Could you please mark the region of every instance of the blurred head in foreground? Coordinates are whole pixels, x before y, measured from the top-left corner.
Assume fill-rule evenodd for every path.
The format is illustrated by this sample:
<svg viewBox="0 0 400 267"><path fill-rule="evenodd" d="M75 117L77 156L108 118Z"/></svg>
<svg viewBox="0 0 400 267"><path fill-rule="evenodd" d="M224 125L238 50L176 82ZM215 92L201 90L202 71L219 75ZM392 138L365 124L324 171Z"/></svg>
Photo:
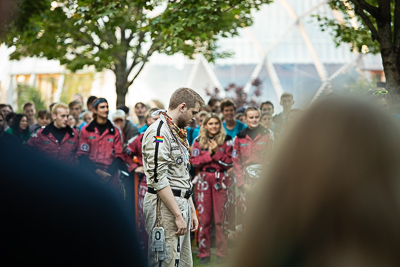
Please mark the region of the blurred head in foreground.
<svg viewBox="0 0 400 267"><path fill-rule="evenodd" d="M381 109L355 99L327 99L315 104L305 113L281 142L281 146L259 186L248 227L242 243L243 246L233 266L400 266L399 248L400 244L400 129L390 116Z"/></svg>

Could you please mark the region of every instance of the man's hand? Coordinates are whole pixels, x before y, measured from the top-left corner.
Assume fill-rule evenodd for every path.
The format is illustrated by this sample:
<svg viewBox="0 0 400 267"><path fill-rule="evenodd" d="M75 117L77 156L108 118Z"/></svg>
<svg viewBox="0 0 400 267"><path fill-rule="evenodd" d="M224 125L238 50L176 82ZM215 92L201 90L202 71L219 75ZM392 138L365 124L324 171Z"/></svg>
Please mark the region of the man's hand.
<svg viewBox="0 0 400 267"><path fill-rule="evenodd" d="M108 173L99 169L96 169L95 173L102 179L102 181L106 182L110 179L111 175Z"/></svg>
<svg viewBox="0 0 400 267"><path fill-rule="evenodd" d="M177 231L175 234L179 236L180 235L185 235L187 232L187 226L184 220L182 215L178 215L180 216L175 217L175 222L178 230Z"/></svg>
<svg viewBox="0 0 400 267"><path fill-rule="evenodd" d="M140 166L136 168L135 171L137 173L144 173L144 167L142 166Z"/></svg>
<svg viewBox="0 0 400 267"><path fill-rule="evenodd" d="M191 232L195 232L198 228L199 223L198 220L197 215L195 211L193 211L191 217Z"/></svg>

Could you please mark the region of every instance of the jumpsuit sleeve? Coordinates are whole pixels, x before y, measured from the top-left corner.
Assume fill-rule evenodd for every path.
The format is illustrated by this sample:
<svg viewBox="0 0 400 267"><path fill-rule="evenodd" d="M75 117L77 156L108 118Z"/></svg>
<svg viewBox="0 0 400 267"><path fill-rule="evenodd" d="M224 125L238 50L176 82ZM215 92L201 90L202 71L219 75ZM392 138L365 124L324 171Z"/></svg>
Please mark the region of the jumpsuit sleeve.
<svg viewBox="0 0 400 267"><path fill-rule="evenodd" d="M143 163L145 174L148 179L148 185L158 191L168 186L169 184L168 175L169 165L173 162L171 156L171 145L169 136L168 129L162 129L163 121L160 121L157 127L153 128L149 128L145 133L142 143Z"/></svg>
<svg viewBox="0 0 400 267"><path fill-rule="evenodd" d="M80 132L79 139L79 143L76 155L78 159L80 165L84 166L89 172L95 172L97 168L95 164L91 161L89 157L90 147L88 144L88 138L87 131L85 131L85 126Z"/></svg>
<svg viewBox="0 0 400 267"><path fill-rule="evenodd" d="M130 141L124 151L124 156L125 162L129 165L128 169L131 173L137 166L138 168L138 164L137 164L133 161L133 157L138 155L138 142L140 146L140 136L136 136L135 138Z"/></svg>
<svg viewBox="0 0 400 267"><path fill-rule="evenodd" d="M114 157L116 158L120 157L119 158L123 159L123 146L122 142L123 142L122 138L122 134L119 128L115 127L115 132L114 149Z"/></svg>
<svg viewBox="0 0 400 267"><path fill-rule="evenodd" d="M196 140L193 145L193 149L191 157L191 163L193 166L194 167L200 167L205 164L213 162L212 161L212 159L208 151L209 150L203 151L202 150L198 141Z"/></svg>
<svg viewBox="0 0 400 267"><path fill-rule="evenodd" d="M239 139L241 139L237 137L235 138L234 147L232 153L232 157L234 169L236 180L236 184L238 188L244 185L245 183L245 181L243 175L242 164L240 150L240 143Z"/></svg>
<svg viewBox="0 0 400 267"><path fill-rule="evenodd" d="M88 137L86 129L85 127L80 131L79 140L79 144L77 152L77 157L84 155L88 157L89 155L90 149L91 149L88 144Z"/></svg>
<svg viewBox="0 0 400 267"><path fill-rule="evenodd" d="M212 157L213 160L219 162L217 163L221 166L226 170L233 166L232 159L233 141L231 140L227 140L229 141L225 141L224 144L218 147L218 150Z"/></svg>
<svg viewBox="0 0 400 267"><path fill-rule="evenodd" d="M39 132L34 132L33 134L32 132L31 138L23 145L25 146L32 150L39 151L41 146L40 145L41 140L40 139L38 136Z"/></svg>
<svg viewBox="0 0 400 267"><path fill-rule="evenodd" d="M77 156L77 152L79 147L79 135L78 131L77 131L74 129L73 128L74 136L75 146L73 151L73 155L76 161Z"/></svg>

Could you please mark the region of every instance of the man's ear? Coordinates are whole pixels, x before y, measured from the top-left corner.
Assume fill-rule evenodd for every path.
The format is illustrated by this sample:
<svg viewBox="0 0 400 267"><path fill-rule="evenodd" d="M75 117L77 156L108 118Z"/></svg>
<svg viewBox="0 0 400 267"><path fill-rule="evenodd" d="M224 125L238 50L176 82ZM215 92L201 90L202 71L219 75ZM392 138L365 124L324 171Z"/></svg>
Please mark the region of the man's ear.
<svg viewBox="0 0 400 267"><path fill-rule="evenodd" d="M53 113L51 114L53 122L55 120L56 120L57 115Z"/></svg>
<svg viewBox="0 0 400 267"><path fill-rule="evenodd" d="M187 106L186 103L181 103L179 106L179 111L183 112L187 110Z"/></svg>

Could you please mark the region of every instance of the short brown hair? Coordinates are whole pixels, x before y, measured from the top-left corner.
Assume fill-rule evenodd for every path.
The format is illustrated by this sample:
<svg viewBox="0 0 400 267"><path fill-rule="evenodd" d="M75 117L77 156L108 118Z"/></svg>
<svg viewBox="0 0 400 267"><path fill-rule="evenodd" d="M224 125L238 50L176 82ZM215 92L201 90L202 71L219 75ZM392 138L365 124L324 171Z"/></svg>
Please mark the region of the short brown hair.
<svg viewBox="0 0 400 267"><path fill-rule="evenodd" d="M259 109L257 107L251 106L252 107L247 107L244 112L245 117L247 117L247 113L251 111L255 111L259 112L260 116L261 114L261 113Z"/></svg>
<svg viewBox="0 0 400 267"><path fill-rule="evenodd" d="M233 100L229 99L225 99L221 101L220 108L222 112L226 106L227 107L233 106L235 111L236 109L236 105Z"/></svg>
<svg viewBox="0 0 400 267"><path fill-rule="evenodd" d="M281 96L280 100L281 98L281 100L285 97L289 97L293 99L294 99L293 94L292 94L288 92L284 92Z"/></svg>
<svg viewBox="0 0 400 267"><path fill-rule="evenodd" d="M63 108L68 109L68 106L64 103L57 103L53 105L51 112L51 114L53 114L57 115L57 111L58 113L57 109L59 108Z"/></svg>
<svg viewBox="0 0 400 267"><path fill-rule="evenodd" d="M51 118L51 113L47 110L39 110L37 114L38 118L42 119L47 118Z"/></svg>
<svg viewBox="0 0 400 267"><path fill-rule="evenodd" d="M77 105L79 105L82 109L82 103L76 100L72 101L68 104L69 109L73 109L71 108Z"/></svg>
<svg viewBox="0 0 400 267"><path fill-rule="evenodd" d="M34 108L34 103L30 101L25 103L24 102L23 109L24 111L26 107L33 106Z"/></svg>
<svg viewBox="0 0 400 267"><path fill-rule="evenodd" d="M188 109L196 107L196 103L199 103L202 108L205 104L204 101L200 95L192 89L188 88L178 88L172 95L170 99L169 108L170 109L172 110L177 108L180 104L185 103L186 103Z"/></svg>

